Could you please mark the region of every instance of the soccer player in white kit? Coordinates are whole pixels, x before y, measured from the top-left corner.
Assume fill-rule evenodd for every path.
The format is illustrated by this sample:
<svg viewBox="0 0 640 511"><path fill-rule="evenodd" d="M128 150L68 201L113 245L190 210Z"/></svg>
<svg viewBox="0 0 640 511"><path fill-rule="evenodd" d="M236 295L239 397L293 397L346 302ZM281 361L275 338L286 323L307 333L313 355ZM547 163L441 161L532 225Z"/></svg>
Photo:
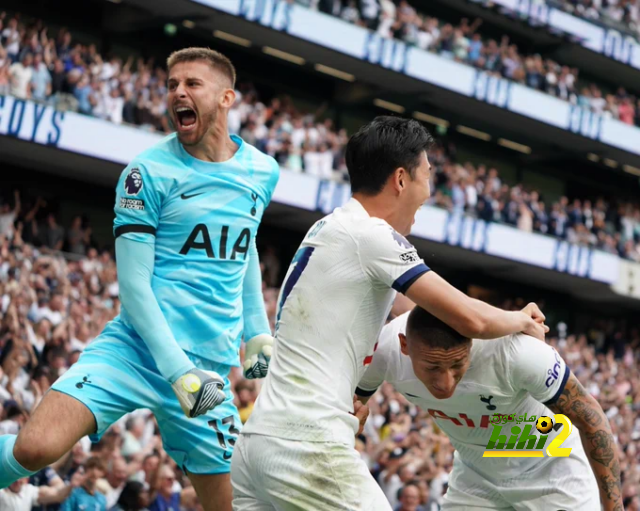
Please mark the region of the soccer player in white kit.
<svg viewBox="0 0 640 511"><path fill-rule="evenodd" d="M251 415L235 447L232 463L233 507L235 511L298 510L321 511L344 510L391 510L386 498L353 447L359 422L353 413L355 388L372 358L377 340L398 291L404 294L464 334L475 337L492 338L523 331L544 339L541 311L532 305L523 312L507 312L472 299L454 288L427 267L404 236L409 234L416 213L429 196L430 167L426 152L433 139L417 121L391 117L379 117L359 130L349 141L346 156L353 196L349 202L312 226L290 264L279 298L274 348L268 374Z"/></svg>
<svg viewBox="0 0 640 511"><path fill-rule="evenodd" d="M456 452L442 511L482 510L553 511L601 511L600 501L606 511L623 509L620 488L620 472L616 448L607 417L595 399L587 393L554 348L527 335L517 334L490 341L474 341L461 335L421 308L417 307L386 324L380 336L378 348L355 393L364 403L385 380L411 402L430 414L449 437ZM495 413L506 415L552 416L556 413L566 415L580 432L573 431L561 447L572 449L569 457L520 458L482 458L494 430L490 420ZM555 428L550 431L546 446L560 433ZM511 424L500 431L508 437Z"/></svg>

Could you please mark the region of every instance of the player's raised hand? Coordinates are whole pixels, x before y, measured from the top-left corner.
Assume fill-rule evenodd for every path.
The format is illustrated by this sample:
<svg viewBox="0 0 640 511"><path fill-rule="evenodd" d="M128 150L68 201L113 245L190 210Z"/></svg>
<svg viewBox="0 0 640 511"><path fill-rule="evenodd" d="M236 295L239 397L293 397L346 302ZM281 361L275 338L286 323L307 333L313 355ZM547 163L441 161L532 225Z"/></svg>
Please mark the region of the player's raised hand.
<svg viewBox="0 0 640 511"><path fill-rule="evenodd" d="M84 482L86 478L86 475L84 471L83 467L79 467L73 475L69 483L72 488L77 488L81 486Z"/></svg>
<svg viewBox="0 0 640 511"><path fill-rule="evenodd" d="M205 371L195 368L180 377L172 385L174 392L178 398L181 408L187 417L192 418L202 415L224 402L226 398L224 391L224 380L219 374L213 371Z"/></svg>
<svg viewBox="0 0 640 511"><path fill-rule="evenodd" d="M246 342L245 351L245 360L243 364L244 376L248 379L257 379L266 377L272 353L274 340L272 336L267 334L261 334L252 338Z"/></svg>

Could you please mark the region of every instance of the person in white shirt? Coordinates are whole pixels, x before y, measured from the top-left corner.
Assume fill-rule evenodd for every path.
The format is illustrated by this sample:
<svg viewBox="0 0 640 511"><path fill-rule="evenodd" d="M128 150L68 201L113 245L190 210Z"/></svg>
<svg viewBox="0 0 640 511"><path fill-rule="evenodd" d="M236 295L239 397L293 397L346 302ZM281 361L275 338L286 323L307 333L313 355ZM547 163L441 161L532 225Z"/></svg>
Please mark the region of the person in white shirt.
<svg viewBox="0 0 640 511"><path fill-rule="evenodd" d="M77 471L72 478L71 482L67 485L56 487L43 486L37 487L29 483L29 478L23 478L18 480L5 489L0 490L0 510L15 511L31 511L32 507L39 506L43 506L62 503L70 495L71 491L82 483L84 476L81 471Z"/></svg>
<svg viewBox="0 0 640 511"><path fill-rule="evenodd" d="M384 381L391 383L410 402L428 412L451 441L456 451L443 511L506 509L519 511L558 510L600 511L600 499L605 510L622 510L620 471L615 444L608 420L598 402L587 393L554 348L527 335L517 334L493 340L475 341L463 336L420 307L415 307L412 311L399 316L383 328L373 360L356 389L356 396L365 403ZM563 445L572 449L569 457L519 458L484 458L483 454L493 435L493 414L522 416L526 414L538 417L564 413L579 431L573 431ZM536 435L535 425L524 425L523 435ZM550 431L547 448L558 434L559 428Z"/></svg>
<svg viewBox="0 0 640 511"><path fill-rule="evenodd" d="M31 95L31 82L33 75L33 68L31 67L33 62L33 57L30 53L26 53L21 62L17 62L11 65L9 69L10 79L10 94L15 97L21 99L28 99Z"/></svg>
<svg viewBox="0 0 640 511"><path fill-rule="evenodd" d="M353 196L351 200L312 226L293 259L280 292L276 322L274 347L269 370L253 410L234 449L231 472L234 511L263 511L271 509L348 510L390 510L388 502L354 447L359 421L353 399L355 388L372 358L376 340L391 309L397 291L403 293L468 336L490 338L525 331L543 339L545 327L533 318L543 316L534 304L522 312L506 312L467 297L430 270L404 236L410 232L417 211L429 197L430 167L426 152L432 140L422 125L415 121L383 115L359 130L348 142L346 156Z"/></svg>

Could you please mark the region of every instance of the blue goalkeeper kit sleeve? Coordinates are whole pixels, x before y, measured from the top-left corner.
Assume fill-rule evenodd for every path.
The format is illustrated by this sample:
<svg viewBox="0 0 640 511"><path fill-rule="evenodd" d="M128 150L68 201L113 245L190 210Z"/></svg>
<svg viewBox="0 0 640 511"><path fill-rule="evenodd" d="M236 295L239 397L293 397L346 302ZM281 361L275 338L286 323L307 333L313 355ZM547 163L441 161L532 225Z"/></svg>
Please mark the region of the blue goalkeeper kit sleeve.
<svg viewBox="0 0 640 511"><path fill-rule="evenodd" d="M258 251L256 246L255 239L252 239L249 250L249 261L244 281L243 292L244 324L244 339L247 341L256 336L262 334L271 334L271 331L264 304L264 300L262 290L262 281Z"/></svg>
<svg viewBox="0 0 640 511"><path fill-rule="evenodd" d="M154 295L151 285L154 266L155 252L155 239L150 235L145 235L146 241L136 241L122 237L116 240L117 267L119 279L120 296L123 306L129 313L130 320L136 331L146 344L161 374L171 383L194 367L184 351L179 347Z"/></svg>

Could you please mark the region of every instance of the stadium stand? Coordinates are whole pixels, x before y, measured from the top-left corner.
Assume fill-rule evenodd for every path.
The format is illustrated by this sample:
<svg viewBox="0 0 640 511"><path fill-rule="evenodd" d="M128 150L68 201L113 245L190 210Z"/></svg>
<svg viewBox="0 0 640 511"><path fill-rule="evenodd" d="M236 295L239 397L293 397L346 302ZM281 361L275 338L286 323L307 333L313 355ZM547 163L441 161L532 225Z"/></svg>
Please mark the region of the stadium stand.
<svg viewBox="0 0 640 511"><path fill-rule="evenodd" d="M617 29L625 29L637 37L639 28L638 24L640 13L640 8L636 0L562 0L550 3L560 5L568 12L590 20L596 20Z"/></svg>
<svg viewBox="0 0 640 511"><path fill-rule="evenodd" d="M442 57L464 63L497 76L505 78L557 97L599 114L603 114L631 125L640 126L639 99L619 86L615 93L604 92L598 85L580 80L579 68L561 64L538 53L525 55L519 49L517 45L511 43L508 34L498 40L485 37L481 34L482 19L478 18L472 22L463 17L457 24L444 22L435 17L420 13L408 2L403 0L396 5L392 0L379 0L379 15L370 19L368 12L369 3L363 2L358 10L354 2L343 3L339 2L299 3L317 8L322 12L335 15L346 21L370 28L383 38L396 38L422 49L436 53Z"/></svg>
<svg viewBox="0 0 640 511"><path fill-rule="evenodd" d="M1 31L4 48L0 50L0 67L7 77L4 90L15 97L47 101L58 109L73 110L117 123L128 123L153 131L168 132L170 128L164 102L166 74L161 67L154 67L153 60L113 57L105 60L93 45L75 44L69 30L61 29L56 38L49 38L41 20L19 22L17 17L4 15L0 21L6 27ZM458 165L445 155L441 162L435 155L437 192L432 199L433 204L457 211L465 211L488 221L501 221L527 231L553 235L582 245L595 247L640 262L640 210L637 204L606 200L602 197L579 197L546 204L538 191L517 184L511 188L503 188L497 169L463 163ZM608 94L605 100L597 86L585 87L577 96L575 71L565 67L557 72L558 65L539 56L521 58L506 36L499 47L495 40L481 45L476 32L479 21L470 25L465 18L455 30L447 24L440 31L438 19L421 17L405 2L400 2L393 17L396 28L393 34L410 42L417 42L426 29L434 31L424 49L431 49L446 57L470 63L522 82L563 98L572 100L597 113L604 113L629 124L640 122L635 110L636 99L621 88L616 95ZM336 130L331 119L320 120L314 114L300 111L289 96L275 97L265 105L254 85L241 82L237 102L230 115L230 130L274 157L285 168L327 179L347 180L344 151L348 137L344 129ZM387 0L376 23L384 24L385 14L393 3ZM360 18L346 16L347 21L361 22ZM468 42L469 38L479 43L476 47Z"/></svg>

